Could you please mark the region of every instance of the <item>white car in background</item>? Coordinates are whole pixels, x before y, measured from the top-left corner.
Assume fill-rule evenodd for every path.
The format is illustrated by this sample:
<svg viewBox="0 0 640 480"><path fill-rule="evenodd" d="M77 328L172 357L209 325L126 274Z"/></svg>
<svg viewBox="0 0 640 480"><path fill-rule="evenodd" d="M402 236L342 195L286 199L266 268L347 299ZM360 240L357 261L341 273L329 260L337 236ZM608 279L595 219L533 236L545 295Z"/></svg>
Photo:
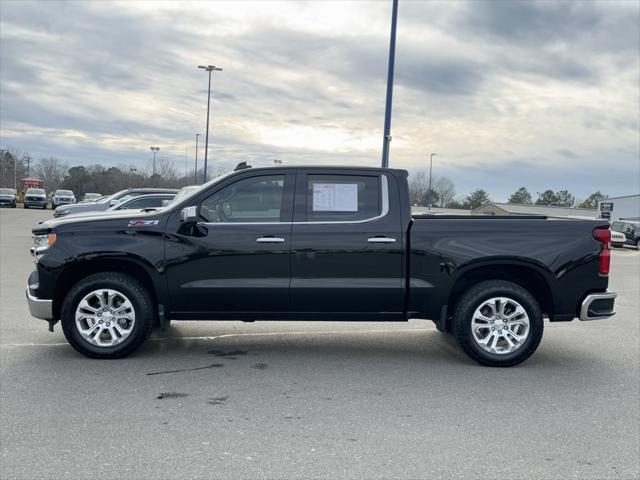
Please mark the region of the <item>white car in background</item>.
<svg viewBox="0 0 640 480"><path fill-rule="evenodd" d="M625 234L614 230L611 230L611 246L614 247L619 247L617 248L623 247L626 241L626 237Z"/></svg>
<svg viewBox="0 0 640 480"><path fill-rule="evenodd" d="M71 205L76 203L76 198L73 192L69 190L56 190L51 198L51 208L55 210L58 206L65 205Z"/></svg>

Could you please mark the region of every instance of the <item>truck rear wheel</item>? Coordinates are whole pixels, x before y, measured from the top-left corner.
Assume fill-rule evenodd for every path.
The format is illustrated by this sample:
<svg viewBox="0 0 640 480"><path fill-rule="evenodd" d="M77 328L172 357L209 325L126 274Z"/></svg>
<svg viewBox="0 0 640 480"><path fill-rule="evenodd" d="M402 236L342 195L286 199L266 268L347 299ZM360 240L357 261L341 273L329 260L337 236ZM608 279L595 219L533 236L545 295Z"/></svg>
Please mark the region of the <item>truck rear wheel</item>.
<svg viewBox="0 0 640 480"><path fill-rule="evenodd" d="M465 352L473 359L479 363L487 366L506 367L517 365L531 356L537 348L543 336L543 316L537 301L525 288L511 282L499 280L491 280L476 284L462 295L455 308L453 330L457 341Z"/></svg>
<svg viewBox="0 0 640 480"><path fill-rule="evenodd" d="M147 289L135 279L127 275L116 272L106 272L92 275L80 281L69 291L62 305L61 320L63 331L69 343L79 352L89 357L105 359L125 357L137 349L149 336L155 316L154 303Z"/></svg>

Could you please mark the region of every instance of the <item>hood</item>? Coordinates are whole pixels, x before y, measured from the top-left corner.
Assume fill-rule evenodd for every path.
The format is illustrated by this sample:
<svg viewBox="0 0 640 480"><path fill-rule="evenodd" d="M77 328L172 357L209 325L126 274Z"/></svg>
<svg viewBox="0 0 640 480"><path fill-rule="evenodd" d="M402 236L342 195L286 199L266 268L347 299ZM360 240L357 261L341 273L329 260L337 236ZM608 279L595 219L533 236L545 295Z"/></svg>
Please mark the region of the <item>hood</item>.
<svg viewBox="0 0 640 480"><path fill-rule="evenodd" d="M13 194L4 194L0 193L0 197L1 197L5 198L3 197L15 198L15 195Z"/></svg>
<svg viewBox="0 0 640 480"><path fill-rule="evenodd" d="M119 212L96 212L88 214L64 216L66 217L56 218L38 223L33 229L33 233L46 233L47 231L54 230L68 226L76 226L80 225L85 226L89 230L96 228L100 222L109 222L113 225L115 220L117 227L121 222L122 228L126 228L130 226L128 222L133 220L150 221L159 220L158 212L147 212L133 211L132 210Z"/></svg>

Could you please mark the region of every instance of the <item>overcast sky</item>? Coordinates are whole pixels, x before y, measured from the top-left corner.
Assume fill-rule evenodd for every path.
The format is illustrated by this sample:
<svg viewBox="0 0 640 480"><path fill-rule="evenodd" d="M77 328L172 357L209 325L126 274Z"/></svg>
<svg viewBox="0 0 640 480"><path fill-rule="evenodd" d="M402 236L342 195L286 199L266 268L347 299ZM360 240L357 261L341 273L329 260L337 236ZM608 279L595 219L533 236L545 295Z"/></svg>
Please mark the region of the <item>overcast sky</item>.
<svg viewBox="0 0 640 480"><path fill-rule="evenodd" d="M55 156L72 165L88 164L148 166L151 156L149 146L156 145L183 169L185 150L192 169L196 133L205 133L207 74L195 66L212 63L225 69L214 76L210 160L218 170L227 170L240 161L267 166L276 157L285 163L379 165L382 141L391 2L176 2L36 2L0 1L0 129L2 146L30 152L33 157ZM494 200L502 200L523 184L532 192L567 188L581 198L598 189L614 196L640 192L640 10L638 1L577 2L435 1L424 2L400 0L390 166L414 171L425 168L427 155L435 151L434 174L450 176L461 196L478 187L486 188Z"/></svg>

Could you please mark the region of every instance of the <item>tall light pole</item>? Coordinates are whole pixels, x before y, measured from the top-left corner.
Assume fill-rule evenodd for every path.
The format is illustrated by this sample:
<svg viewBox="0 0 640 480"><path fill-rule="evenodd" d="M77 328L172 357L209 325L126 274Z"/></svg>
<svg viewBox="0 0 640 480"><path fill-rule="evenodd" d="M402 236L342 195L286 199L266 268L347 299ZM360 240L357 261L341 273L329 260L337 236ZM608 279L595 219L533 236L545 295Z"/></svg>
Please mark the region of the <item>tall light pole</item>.
<svg viewBox="0 0 640 480"><path fill-rule="evenodd" d="M156 153L160 150L159 147L157 147L151 146L150 149L153 153L153 175L157 174L156 173Z"/></svg>
<svg viewBox="0 0 640 480"><path fill-rule="evenodd" d="M194 183L197 184L197 178L198 158L198 143L200 134L196 132L195 137L196 137L195 154L195 164L194 179Z"/></svg>
<svg viewBox="0 0 640 480"><path fill-rule="evenodd" d="M431 209L432 203L432 171L433 157L438 154L434 153L430 153L430 161L429 180L428 201L428 211L432 210Z"/></svg>
<svg viewBox="0 0 640 480"><path fill-rule="evenodd" d="M396 32L398 0L393 0L392 13L392 18L389 53L387 86L386 97L385 114L382 157L381 166L388 169L389 161L389 150L391 138L390 130L391 122L392 101L393 91L394 70L395 58Z"/></svg>
<svg viewBox="0 0 640 480"><path fill-rule="evenodd" d="M208 72L208 88L207 111L206 129L205 140L205 148L204 171L204 184L207 180L208 154L208 149L209 127L210 103L211 81L211 75L212 71L222 71L222 68L219 68L213 65L209 65L205 66L201 65L197 68L202 69Z"/></svg>

